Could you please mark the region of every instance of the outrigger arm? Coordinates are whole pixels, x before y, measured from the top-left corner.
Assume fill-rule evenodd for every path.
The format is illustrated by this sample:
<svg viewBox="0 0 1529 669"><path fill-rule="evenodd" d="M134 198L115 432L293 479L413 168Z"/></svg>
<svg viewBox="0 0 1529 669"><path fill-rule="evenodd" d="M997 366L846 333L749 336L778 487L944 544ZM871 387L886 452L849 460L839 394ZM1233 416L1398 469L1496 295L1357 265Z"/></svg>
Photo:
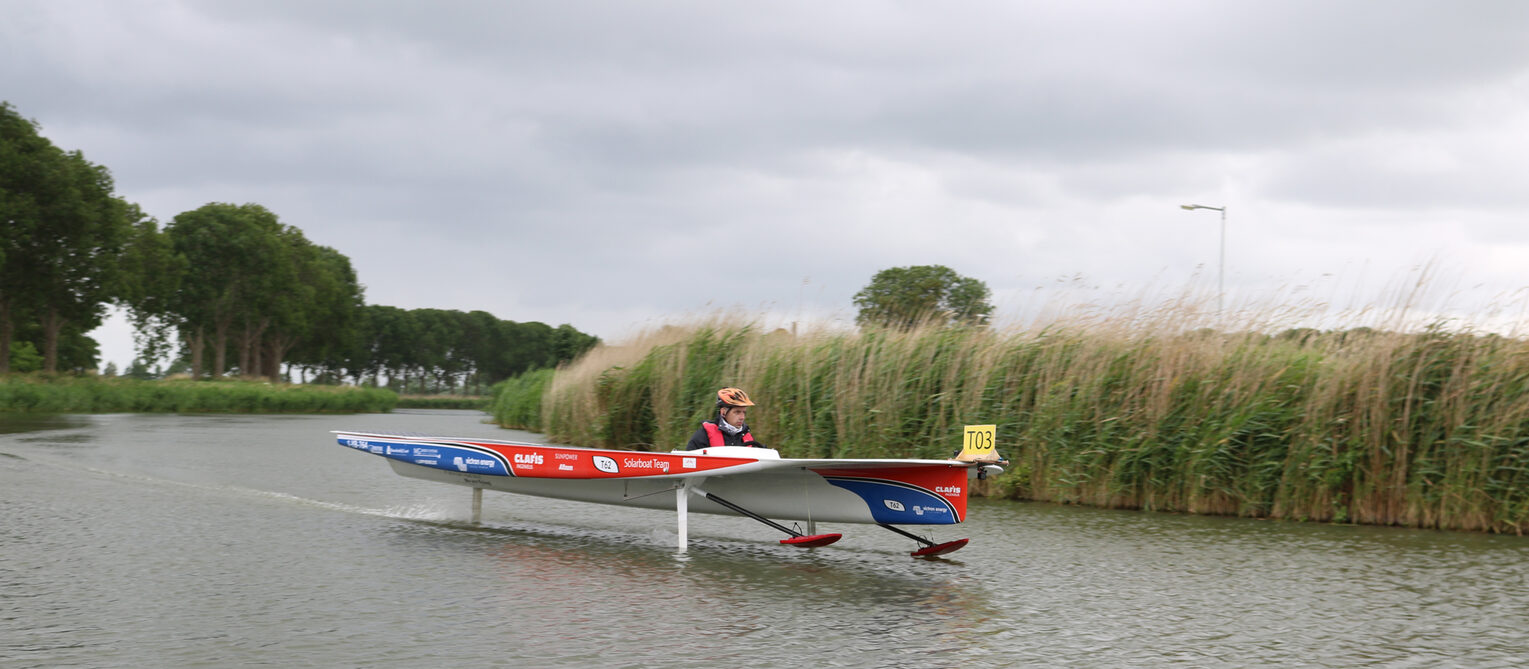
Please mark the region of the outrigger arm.
<svg viewBox="0 0 1529 669"><path fill-rule="evenodd" d="M968 538L961 539L937 544L929 540L888 524L878 522L879 526L916 541L925 547L910 553L914 557L931 557L952 552L963 547L969 542Z"/></svg>
<svg viewBox="0 0 1529 669"><path fill-rule="evenodd" d="M686 552L688 540L688 496L694 494L788 534L790 538L780 540L780 543L802 547L817 547L829 545L841 539L842 535L837 533L815 534L808 535L796 531L702 489L699 485L699 479L686 479L684 483L676 488L677 494L678 552Z"/></svg>

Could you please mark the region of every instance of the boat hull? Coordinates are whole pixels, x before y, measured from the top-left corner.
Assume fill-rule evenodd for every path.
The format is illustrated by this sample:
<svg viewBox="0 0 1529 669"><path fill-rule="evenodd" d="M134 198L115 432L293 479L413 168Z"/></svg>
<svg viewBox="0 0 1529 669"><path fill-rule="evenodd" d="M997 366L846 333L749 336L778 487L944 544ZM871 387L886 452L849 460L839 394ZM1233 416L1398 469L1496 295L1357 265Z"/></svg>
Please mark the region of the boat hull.
<svg viewBox="0 0 1529 669"><path fill-rule="evenodd" d="M808 471L798 470L755 475L731 480L727 477L702 479L702 489L767 517L822 522L877 523L864 499L850 491L834 486L821 476ZM564 500L674 511L677 507L676 492L685 482L673 478L581 480L571 479L542 479L522 477L496 477L456 473L396 460L389 461L395 473L407 477L484 489ZM729 515L736 513L703 497L692 496L688 502L688 512Z"/></svg>
<svg viewBox="0 0 1529 669"><path fill-rule="evenodd" d="M442 483L572 501L676 511L679 491L686 490L688 512L735 515L734 511L706 499L705 492L767 517L815 522L939 525L960 523L964 517L969 477L977 470L969 463L929 460L887 460L787 459L768 449L719 448L693 452L661 453L591 449L497 441L363 433L339 433L339 444L385 457L398 475Z"/></svg>

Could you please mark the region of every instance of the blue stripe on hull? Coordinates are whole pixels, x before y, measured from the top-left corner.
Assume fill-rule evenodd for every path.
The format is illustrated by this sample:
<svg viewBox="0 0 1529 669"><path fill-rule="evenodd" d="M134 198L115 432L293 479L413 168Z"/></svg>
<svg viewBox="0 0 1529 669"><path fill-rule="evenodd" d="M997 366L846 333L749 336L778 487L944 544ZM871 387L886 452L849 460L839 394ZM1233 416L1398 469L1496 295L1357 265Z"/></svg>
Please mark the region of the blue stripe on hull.
<svg viewBox="0 0 1529 669"><path fill-rule="evenodd" d="M355 449L414 464L443 470L487 475L512 476L511 470L503 456L491 450L441 442L411 442L384 440L372 438L341 438L339 444Z"/></svg>
<svg viewBox="0 0 1529 669"><path fill-rule="evenodd" d="M865 502L876 522L890 524L955 524L959 522L953 506L941 496L923 488L896 481L876 479L824 476L829 483L854 493Z"/></svg>

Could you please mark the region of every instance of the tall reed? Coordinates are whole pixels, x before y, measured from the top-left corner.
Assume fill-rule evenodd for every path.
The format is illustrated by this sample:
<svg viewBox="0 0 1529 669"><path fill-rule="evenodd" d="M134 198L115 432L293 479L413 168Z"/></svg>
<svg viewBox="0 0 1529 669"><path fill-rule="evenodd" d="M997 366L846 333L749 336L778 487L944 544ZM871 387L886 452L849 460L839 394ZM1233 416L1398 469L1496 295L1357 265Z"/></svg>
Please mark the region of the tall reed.
<svg viewBox="0 0 1529 669"><path fill-rule="evenodd" d="M1009 497L1126 508L1523 533L1529 526L1529 343L1504 337L1429 329L1411 334L1359 329L1222 332L1203 328L1163 327L1158 314L1142 313L1120 321L1081 320L1015 330L929 328L915 331L815 332L798 336L712 322L685 328L671 327L623 347L601 347L554 374L539 401L543 429L556 441L612 447L678 448L710 413L716 387L742 386L760 403L749 415L757 438L794 457L947 457L959 447L962 424L997 423L1001 452L1013 461L991 492Z"/></svg>
<svg viewBox="0 0 1529 669"><path fill-rule="evenodd" d="M493 414L497 423L503 427L538 430L542 429L541 405L546 386L553 379L554 370L545 368L531 371L496 384L493 388L488 411Z"/></svg>

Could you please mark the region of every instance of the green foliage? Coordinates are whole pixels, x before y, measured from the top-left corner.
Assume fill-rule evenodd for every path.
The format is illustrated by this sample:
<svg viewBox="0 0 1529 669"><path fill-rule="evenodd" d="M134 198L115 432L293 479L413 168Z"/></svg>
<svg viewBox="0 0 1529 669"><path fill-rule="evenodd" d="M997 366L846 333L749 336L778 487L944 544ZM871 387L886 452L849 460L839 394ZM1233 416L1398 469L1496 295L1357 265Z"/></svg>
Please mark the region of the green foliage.
<svg viewBox="0 0 1529 669"><path fill-rule="evenodd" d="M482 389L535 368L550 368L572 359L599 341L565 324L555 329L543 323L505 321L483 311L464 312L453 310L426 309L406 310L388 306L372 305L362 308L351 330L344 356L344 369L358 381L367 377L377 384L385 374L394 389L417 393L453 391L458 388Z"/></svg>
<svg viewBox="0 0 1529 669"><path fill-rule="evenodd" d="M55 372L81 374L93 369L99 356L99 345L82 330L85 324L69 322L61 325L55 336ZM46 337L44 325L36 320L27 319L19 323L15 329L12 362L19 362L21 366L12 368L12 372L46 371L46 362L43 350ZM18 350L23 351L20 358L15 355ZM35 363L31 358L35 355Z"/></svg>
<svg viewBox="0 0 1529 669"><path fill-rule="evenodd" d="M878 272L867 286L854 296L854 302L859 310L856 321L858 325L884 327L905 330L928 324L981 325L986 323L993 309L989 301L990 291L982 281L959 275L948 267L936 265L890 268Z"/></svg>
<svg viewBox="0 0 1529 669"><path fill-rule="evenodd" d="M162 376L157 370L153 369L145 362L141 359L135 358L121 376L132 379L141 380L151 380L159 378Z"/></svg>
<svg viewBox="0 0 1529 669"><path fill-rule="evenodd" d="M372 388L277 384L243 381L198 382L189 380L143 381L119 377L115 378L71 377L44 379L11 376L0 380L0 411L63 413L159 412L203 413L324 413L386 412L394 406L397 396L390 391Z"/></svg>
<svg viewBox="0 0 1529 669"><path fill-rule="evenodd" d="M10 351L10 368L13 372L20 373L36 372L42 370L43 360L41 354L37 352L35 345L28 341L22 341L11 346Z"/></svg>
<svg viewBox="0 0 1529 669"><path fill-rule="evenodd" d="M183 279L188 273L188 260L184 255L176 253L168 235L161 231L156 221L146 216L138 216L121 261L122 270L119 275L118 290L119 301L125 306L136 333L138 348L142 356L148 360L158 360L170 352L170 336L175 329L176 315Z"/></svg>
<svg viewBox="0 0 1529 669"><path fill-rule="evenodd" d="M263 361L266 376L276 378L284 359L290 356L290 363L337 370L343 366L345 349L352 334L361 321L360 311L363 307L363 291L349 259L333 249L311 244L294 228L289 228L284 238L295 261L294 276L298 288L277 304L269 319L270 329L264 340L265 354Z"/></svg>
<svg viewBox="0 0 1529 669"><path fill-rule="evenodd" d="M113 297L120 271L118 260L131 228L130 217L138 215L136 208L113 196L114 184L108 169L88 162L79 151L64 152L38 133L37 124L20 116L9 104L0 103L0 374L9 370L9 350L18 321L40 323L42 330L39 341L45 372L59 370L59 339L67 325L86 332L100 323L106 302Z"/></svg>
<svg viewBox="0 0 1529 669"><path fill-rule="evenodd" d="M485 411L490 408L493 397L460 395L400 395L395 407L402 409L474 410Z"/></svg>
<svg viewBox="0 0 1529 669"><path fill-rule="evenodd" d="M322 363L337 359L344 335L362 304L362 292L348 258L331 249L310 243L297 228L282 224L272 212L257 204L212 203L178 215L164 233L168 246L144 230L138 237L143 249L131 255L141 265L179 272L175 277L146 286L134 304L140 309L139 323L173 327L190 350L194 377L202 376L204 352L213 354L212 376L221 376L229 367L228 352L237 356L236 367L247 376L261 375L276 380L287 355L292 352L305 359Z"/></svg>
<svg viewBox="0 0 1529 669"><path fill-rule="evenodd" d="M492 402L489 410L497 424L503 427L536 431L542 431L541 407L546 388L553 378L554 372L550 367L524 373L494 385Z"/></svg>
<svg viewBox="0 0 1529 669"><path fill-rule="evenodd" d="M541 408L541 429L558 441L605 447L647 444L662 450L678 447L709 412L711 392L724 385L742 386L760 403L749 414L755 434L790 457L947 457L959 447L962 424L996 423L1009 468L990 489L1019 498L1126 508L1523 533L1529 526L1529 342L1469 334L1299 331L1270 336L1257 334L1129 332L1058 328L1035 332L996 333L986 329L875 330L797 337L708 325L629 349L597 349L552 377L523 385L515 405Z"/></svg>

